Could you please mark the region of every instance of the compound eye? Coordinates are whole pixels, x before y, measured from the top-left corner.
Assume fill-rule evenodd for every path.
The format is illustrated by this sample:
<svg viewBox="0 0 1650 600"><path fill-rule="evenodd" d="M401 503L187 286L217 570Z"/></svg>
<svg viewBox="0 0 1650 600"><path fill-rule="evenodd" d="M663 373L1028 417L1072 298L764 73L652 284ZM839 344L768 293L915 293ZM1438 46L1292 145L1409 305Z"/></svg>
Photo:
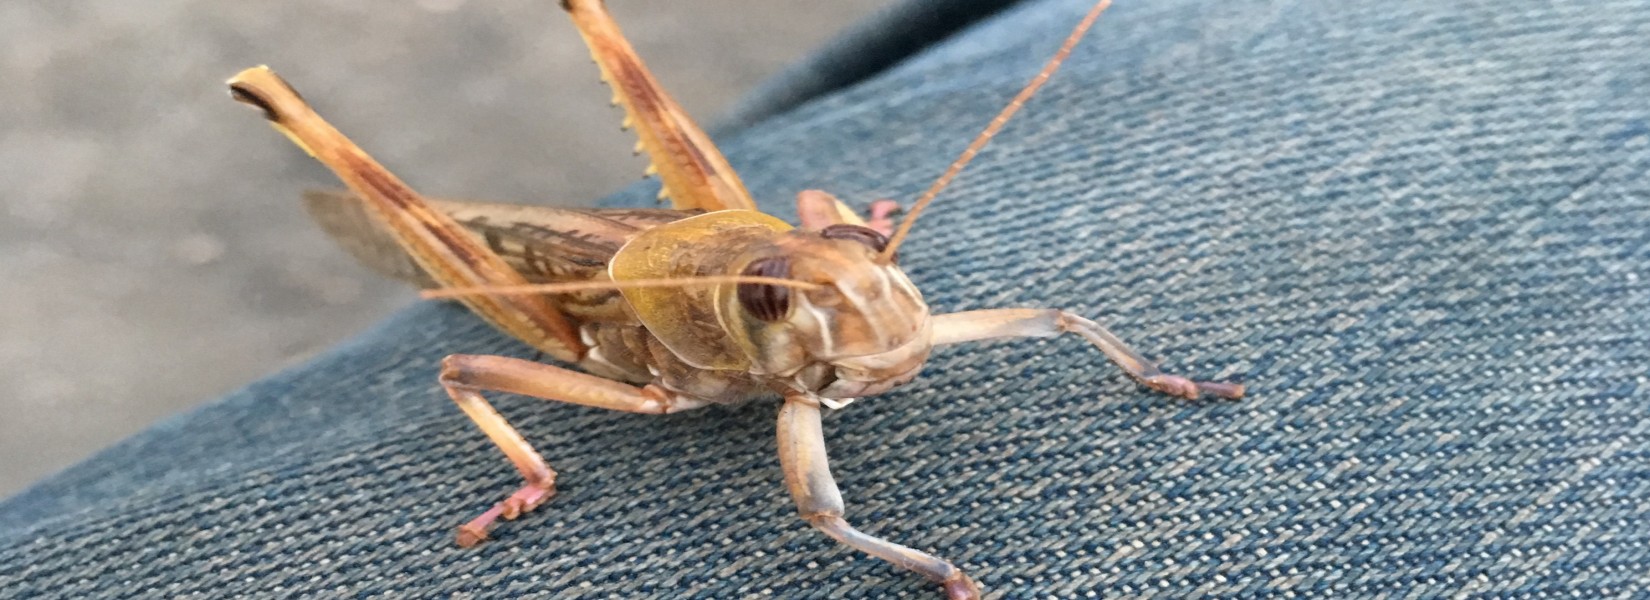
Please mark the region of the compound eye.
<svg viewBox="0 0 1650 600"><path fill-rule="evenodd" d="M791 288L783 286L757 283L740 283L737 287L736 297L741 306L750 314L760 320L768 322L775 322L783 319L790 313L791 297ZM745 267L741 274L747 276L778 278L788 278L790 274L789 258L776 256L757 259Z"/></svg>
<svg viewBox="0 0 1650 600"><path fill-rule="evenodd" d="M876 253L880 253L886 249L888 242L888 238L878 231L863 226L851 224L835 224L826 227L820 231L822 236L828 239L842 239L851 240L865 245L870 248Z"/></svg>

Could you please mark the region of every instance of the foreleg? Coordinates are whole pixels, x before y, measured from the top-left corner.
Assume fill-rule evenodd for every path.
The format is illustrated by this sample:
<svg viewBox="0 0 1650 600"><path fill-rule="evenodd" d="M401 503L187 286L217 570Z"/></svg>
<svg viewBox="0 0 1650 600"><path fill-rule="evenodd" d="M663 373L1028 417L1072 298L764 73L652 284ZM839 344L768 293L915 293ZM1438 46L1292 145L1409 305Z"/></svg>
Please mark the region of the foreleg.
<svg viewBox="0 0 1650 600"><path fill-rule="evenodd" d="M1244 386L1236 383L1195 381L1182 376L1164 373L1152 362L1142 356L1098 323L1062 310L1021 308L980 310L934 316L933 342L935 346L996 338L1031 337L1050 337L1066 333L1074 333L1089 341L1139 383L1157 391L1186 398L1196 398L1202 394L1234 399L1244 396Z"/></svg>
<svg viewBox="0 0 1650 600"><path fill-rule="evenodd" d="M929 554L866 534L855 529L844 520L845 507L830 471L822 433L818 400L804 396L789 396L780 412L778 427L778 443L780 459L787 485L803 519L813 526L839 542L908 570L916 572L941 585L950 599L977 599L981 596L977 584L951 563Z"/></svg>
<svg viewBox="0 0 1650 600"><path fill-rule="evenodd" d="M868 220L862 217L844 203L829 193L821 190L805 190L798 193L797 202L798 212L802 229L819 230L834 224L850 224L868 227L886 236L891 236L895 228L891 216L899 211L899 206L895 201L886 199L874 201L868 211Z"/></svg>

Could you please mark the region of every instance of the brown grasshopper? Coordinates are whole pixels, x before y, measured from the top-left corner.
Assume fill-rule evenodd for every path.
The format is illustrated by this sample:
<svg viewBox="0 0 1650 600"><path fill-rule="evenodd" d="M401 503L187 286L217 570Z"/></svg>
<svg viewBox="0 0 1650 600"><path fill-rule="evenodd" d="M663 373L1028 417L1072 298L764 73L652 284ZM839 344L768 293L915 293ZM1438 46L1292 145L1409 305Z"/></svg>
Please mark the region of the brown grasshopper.
<svg viewBox="0 0 1650 600"><path fill-rule="evenodd" d="M514 519L554 496L556 472L480 394L502 392L634 413L665 414L776 393L784 399L778 418L779 455L786 483L804 520L839 542L939 582L949 598L978 598L978 584L942 558L858 531L844 519L844 504L827 465L820 406L839 408L854 399L879 394L913 380L935 346L994 338L1044 337L1073 332L1089 341L1140 384L1181 397L1242 397L1241 384L1199 382L1163 372L1097 323L1062 310L1018 308L931 315L918 290L895 262L896 250L923 209L1050 76L1110 2L1099 0L1045 66L914 205L896 233L869 227L851 210L823 191L800 193L801 229L759 211L733 169L709 139L654 80L599 0L562 0L646 152L674 209L577 210L423 199L321 118L285 82L264 66L247 70L228 81L234 99L258 107L278 130L334 171L353 193L311 193L308 206L325 228L359 258L378 269L461 301L486 321L557 360L576 365L586 373L503 356L454 355L444 358L439 384L524 475L525 485L457 530L458 544L469 547L484 540L499 518Z"/></svg>

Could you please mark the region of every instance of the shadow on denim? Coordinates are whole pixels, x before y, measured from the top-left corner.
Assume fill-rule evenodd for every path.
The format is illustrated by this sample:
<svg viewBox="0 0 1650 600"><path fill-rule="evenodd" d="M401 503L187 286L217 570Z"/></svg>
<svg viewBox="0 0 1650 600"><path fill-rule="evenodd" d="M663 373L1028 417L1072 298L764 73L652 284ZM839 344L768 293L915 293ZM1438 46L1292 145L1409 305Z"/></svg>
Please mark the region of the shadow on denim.
<svg viewBox="0 0 1650 600"><path fill-rule="evenodd" d="M825 425L850 514L866 530L953 558L999 597L1421 594L1623 597L1650 592L1650 316L1650 6L1643 2L1400 2L1118 2L1060 75L936 205L902 249L903 263L939 312L1002 306L1059 306L1098 318L1179 372L1246 378L1252 397L1237 403L1185 403L1144 392L1077 339L1000 343L940 350L917 383L833 414ZM934 595L923 581L835 546L796 519L773 454L774 402L648 418L502 397L498 403L562 473L560 496L475 551L455 548L451 528L514 489L518 476L434 385L436 360L449 352L531 354L454 306L414 307L352 343L130 440L0 505L0 589L30 595L266 595L869 598ZM861 82L730 134L724 147L764 206L789 218L795 191L820 186L848 199L912 198L1048 55L1088 0L1048 0L1017 4ZM645 183L611 199L613 205L645 205L654 189ZM784 89L751 106L782 105Z"/></svg>

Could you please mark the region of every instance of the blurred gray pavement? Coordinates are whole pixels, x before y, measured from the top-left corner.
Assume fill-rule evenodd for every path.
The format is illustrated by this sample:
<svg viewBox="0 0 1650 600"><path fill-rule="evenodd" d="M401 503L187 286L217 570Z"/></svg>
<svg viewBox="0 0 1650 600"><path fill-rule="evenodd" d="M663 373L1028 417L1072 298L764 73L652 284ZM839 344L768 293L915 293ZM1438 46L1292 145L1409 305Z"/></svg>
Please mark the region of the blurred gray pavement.
<svg viewBox="0 0 1650 600"><path fill-rule="evenodd" d="M419 190L435 195L565 204L585 204L638 178L643 169L575 32L551 0L305 0L247 3L194 0L19 0L0 4L0 298L0 476L0 497L152 423L313 354L414 299L410 293L359 268L306 221L297 199L304 188L336 186L330 174L268 128L254 112L227 99L222 81L242 68L266 62L287 77L329 119ZM610 6L656 74L700 122L710 121L753 84L889 0L610 0Z"/></svg>

